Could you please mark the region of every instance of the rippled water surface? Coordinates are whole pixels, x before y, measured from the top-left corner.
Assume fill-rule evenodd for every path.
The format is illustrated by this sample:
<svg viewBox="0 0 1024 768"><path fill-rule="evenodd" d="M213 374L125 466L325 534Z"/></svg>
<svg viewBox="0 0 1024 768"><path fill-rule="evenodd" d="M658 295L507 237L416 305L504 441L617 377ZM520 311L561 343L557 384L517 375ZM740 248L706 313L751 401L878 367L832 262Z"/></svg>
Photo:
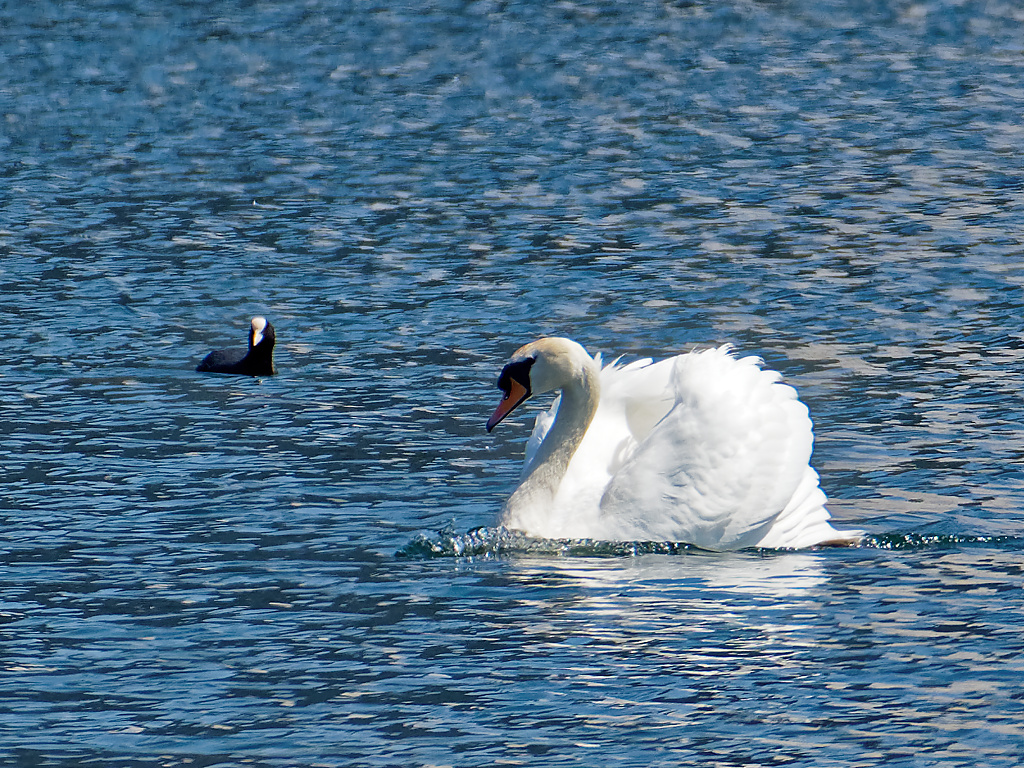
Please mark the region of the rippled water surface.
<svg viewBox="0 0 1024 768"><path fill-rule="evenodd" d="M0 761L14 765L211 766L1018 766L1024 749L1024 330L1024 11L1001 0L632 2L171 2L0 3L0 473ZM815 462L838 522L872 532L863 548L713 555L672 543L534 542L495 527L501 503L515 484L531 409L486 436L499 367L520 343L555 332L608 355L659 356L723 341L762 357L800 391L816 422ZM243 344L250 316L263 313L276 325L278 376L256 381L193 372L209 349Z"/></svg>

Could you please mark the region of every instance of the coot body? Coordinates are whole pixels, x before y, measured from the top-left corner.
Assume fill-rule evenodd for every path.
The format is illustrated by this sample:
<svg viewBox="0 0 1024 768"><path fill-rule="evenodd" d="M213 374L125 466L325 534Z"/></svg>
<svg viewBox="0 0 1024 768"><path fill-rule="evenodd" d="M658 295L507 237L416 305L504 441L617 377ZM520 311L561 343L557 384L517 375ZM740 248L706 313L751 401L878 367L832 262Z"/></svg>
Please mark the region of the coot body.
<svg viewBox="0 0 1024 768"><path fill-rule="evenodd" d="M249 336L249 345L247 350L235 349L217 350L210 352L197 367L196 371L253 376L268 376L276 373L273 363L273 350L275 342L275 334L273 326L263 317L257 316L252 319Z"/></svg>

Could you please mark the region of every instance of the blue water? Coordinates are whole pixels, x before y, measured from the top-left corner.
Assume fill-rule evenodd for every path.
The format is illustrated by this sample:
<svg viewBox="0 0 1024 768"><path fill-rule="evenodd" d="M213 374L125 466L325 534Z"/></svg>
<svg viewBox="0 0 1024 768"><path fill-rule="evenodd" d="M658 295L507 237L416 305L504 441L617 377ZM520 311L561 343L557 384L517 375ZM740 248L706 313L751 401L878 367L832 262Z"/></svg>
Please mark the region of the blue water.
<svg viewBox="0 0 1024 768"><path fill-rule="evenodd" d="M977 0L469 3L44 1L0 4L0 761L17 766L947 766L1018 766L1024 751L1024 165L1024 17L1016 3ZM494 527L515 482L533 409L484 434L500 366L521 343L551 333L575 337L593 352L656 357L724 341L763 358L797 388L815 420L815 462L838 523L872 532L861 548L709 555L671 542L536 542ZM209 349L243 344L254 313L275 323L279 376L259 381L194 373Z"/></svg>

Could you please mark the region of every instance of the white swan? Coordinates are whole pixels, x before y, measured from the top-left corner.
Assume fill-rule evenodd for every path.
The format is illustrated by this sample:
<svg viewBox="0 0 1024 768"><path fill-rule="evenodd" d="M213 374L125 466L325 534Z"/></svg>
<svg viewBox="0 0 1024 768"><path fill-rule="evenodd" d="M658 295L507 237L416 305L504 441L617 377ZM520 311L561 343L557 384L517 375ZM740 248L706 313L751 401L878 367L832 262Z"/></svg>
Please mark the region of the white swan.
<svg viewBox="0 0 1024 768"><path fill-rule="evenodd" d="M621 366L615 363L603 367L576 342L563 338L544 338L521 347L502 370L497 384L505 395L487 424L488 432L530 396L556 390L561 394L549 411L540 413L528 444L521 481L504 508L502 524L538 537L686 542L709 550L730 550L748 547L795 548L831 543L853 543L864 533L833 529L816 473L809 463L813 440L811 420L793 388L780 382L779 373L762 369L758 357L736 358L728 346L680 355L655 363L648 359Z"/></svg>

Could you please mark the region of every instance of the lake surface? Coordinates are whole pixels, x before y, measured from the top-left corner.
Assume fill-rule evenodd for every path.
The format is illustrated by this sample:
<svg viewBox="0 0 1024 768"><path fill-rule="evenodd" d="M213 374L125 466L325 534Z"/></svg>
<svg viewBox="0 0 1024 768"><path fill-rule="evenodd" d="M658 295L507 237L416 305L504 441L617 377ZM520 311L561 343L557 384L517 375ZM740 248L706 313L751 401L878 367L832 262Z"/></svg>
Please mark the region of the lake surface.
<svg viewBox="0 0 1024 768"><path fill-rule="evenodd" d="M1017 766L1024 751L1024 126L1024 11L1013 1L515 2L82 2L0 4L0 472L0 762L37 766ZM517 346L544 334L568 335L606 356L657 357L725 341L763 358L799 390L815 421L815 463L838 523L872 532L858 549L712 554L664 543L532 542L494 527L515 481L536 403L487 436L498 371ZM243 345L252 314L275 323L279 376L256 380L194 373L210 348Z"/></svg>

